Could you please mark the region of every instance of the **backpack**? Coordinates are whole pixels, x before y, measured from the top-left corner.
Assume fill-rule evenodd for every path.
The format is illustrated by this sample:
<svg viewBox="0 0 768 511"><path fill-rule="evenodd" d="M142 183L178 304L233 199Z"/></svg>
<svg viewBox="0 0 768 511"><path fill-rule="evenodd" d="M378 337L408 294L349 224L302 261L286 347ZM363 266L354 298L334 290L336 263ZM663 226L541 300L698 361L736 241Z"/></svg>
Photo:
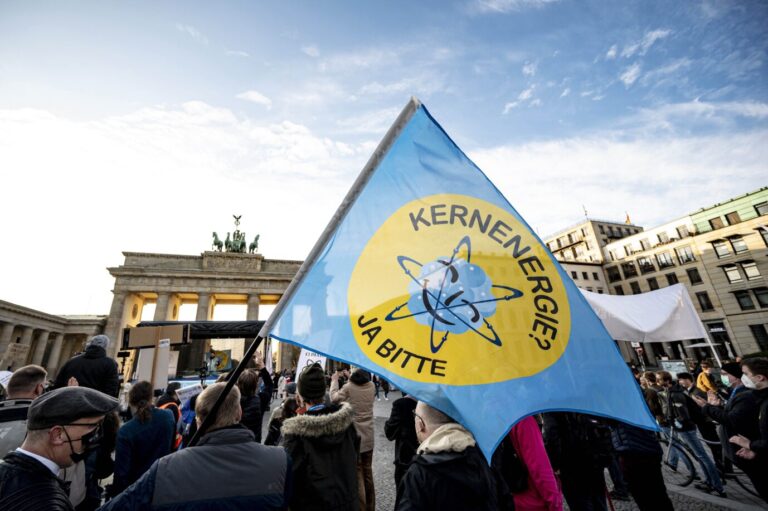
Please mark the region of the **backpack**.
<svg viewBox="0 0 768 511"><path fill-rule="evenodd" d="M515 505L511 494L524 492L528 487L528 471L515 449L511 440L507 433L497 448L492 457L491 462L491 469L496 482L499 506L499 510L513 510Z"/></svg>
<svg viewBox="0 0 768 511"><path fill-rule="evenodd" d="M610 428L600 419L596 417L584 414L569 413L567 422L573 439L577 442L588 459L594 468L605 468L609 466L614 455L614 450Z"/></svg>

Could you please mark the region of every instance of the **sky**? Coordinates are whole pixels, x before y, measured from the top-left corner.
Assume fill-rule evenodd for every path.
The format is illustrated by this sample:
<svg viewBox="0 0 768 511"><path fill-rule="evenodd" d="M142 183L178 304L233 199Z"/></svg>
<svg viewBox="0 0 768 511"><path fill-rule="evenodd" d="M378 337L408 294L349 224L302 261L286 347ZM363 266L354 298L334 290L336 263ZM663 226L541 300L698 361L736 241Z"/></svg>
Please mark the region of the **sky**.
<svg viewBox="0 0 768 511"><path fill-rule="evenodd" d="M210 249L211 233L233 231L232 214L242 215L241 228L250 238L260 233L260 253L271 259L303 260L391 123L412 95L418 97L462 149L477 163L541 237L589 217L623 221L627 213L635 224L650 227L768 184L768 3L760 1L621 2L552 0L205 2L0 1L0 299L55 314L108 314L114 282L106 268L121 265L124 250L195 255Z"/></svg>

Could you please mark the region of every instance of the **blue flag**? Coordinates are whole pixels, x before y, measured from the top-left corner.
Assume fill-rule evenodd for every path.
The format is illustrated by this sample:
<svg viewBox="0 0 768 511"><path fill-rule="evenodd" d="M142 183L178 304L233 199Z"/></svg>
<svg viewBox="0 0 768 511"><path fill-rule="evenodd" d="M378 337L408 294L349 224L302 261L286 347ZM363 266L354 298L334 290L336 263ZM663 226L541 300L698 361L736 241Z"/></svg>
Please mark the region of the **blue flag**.
<svg viewBox="0 0 768 511"><path fill-rule="evenodd" d="M471 431L488 460L504 434L521 418L541 411L569 410L616 418L642 427L657 428L639 389L610 336L579 291L533 231L484 174L464 154L416 99L411 101L367 165L264 329L274 339L295 344L377 373L410 394L449 415ZM558 198L542 197L544 203Z"/></svg>

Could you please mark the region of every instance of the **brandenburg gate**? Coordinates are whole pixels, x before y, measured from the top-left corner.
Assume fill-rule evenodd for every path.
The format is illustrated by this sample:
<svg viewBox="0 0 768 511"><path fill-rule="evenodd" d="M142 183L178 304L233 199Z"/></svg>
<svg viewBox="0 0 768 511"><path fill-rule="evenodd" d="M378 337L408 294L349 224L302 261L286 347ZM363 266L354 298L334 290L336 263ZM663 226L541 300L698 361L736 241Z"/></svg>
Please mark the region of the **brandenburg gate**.
<svg viewBox="0 0 768 511"><path fill-rule="evenodd" d="M277 303L301 265L301 261L266 259L259 253L213 251L205 252L198 256L124 252L125 262L120 266L107 269L115 279L112 304L104 332L113 340L110 356L115 357L122 339L123 327L138 325L142 317L142 310L145 305L155 303L154 321L173 321L178 319L182 304L197 304L196 320L212 320L216 304L247 304L246 320L258 320L259 306ZM202 365L207 343L199 342L180 347L178 370L192 370ZM279 368L291 366L293 350L278 346L277 352Z"/></svg>

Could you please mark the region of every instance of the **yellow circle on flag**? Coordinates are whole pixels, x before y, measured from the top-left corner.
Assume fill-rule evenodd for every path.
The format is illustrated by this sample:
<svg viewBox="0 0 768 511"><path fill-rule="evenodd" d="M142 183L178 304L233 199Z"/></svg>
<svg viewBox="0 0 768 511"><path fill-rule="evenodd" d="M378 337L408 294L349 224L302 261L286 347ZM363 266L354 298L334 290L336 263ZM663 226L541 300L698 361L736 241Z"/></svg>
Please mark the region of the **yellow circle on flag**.
<svg viewBox="0 0 768 511"><path fill-rule="evenodd" d="M386 220L372 237L362 252L352 273L348 290L348 301L352 330L359 346L370 360L396 374L414 381L455 385L485 384L533 375L553 365L566 349L570 332L570 310L564 283L549 253L530 231L509 212L486 201L464 195L440 194L422 198L405 205Z"/></svg>

